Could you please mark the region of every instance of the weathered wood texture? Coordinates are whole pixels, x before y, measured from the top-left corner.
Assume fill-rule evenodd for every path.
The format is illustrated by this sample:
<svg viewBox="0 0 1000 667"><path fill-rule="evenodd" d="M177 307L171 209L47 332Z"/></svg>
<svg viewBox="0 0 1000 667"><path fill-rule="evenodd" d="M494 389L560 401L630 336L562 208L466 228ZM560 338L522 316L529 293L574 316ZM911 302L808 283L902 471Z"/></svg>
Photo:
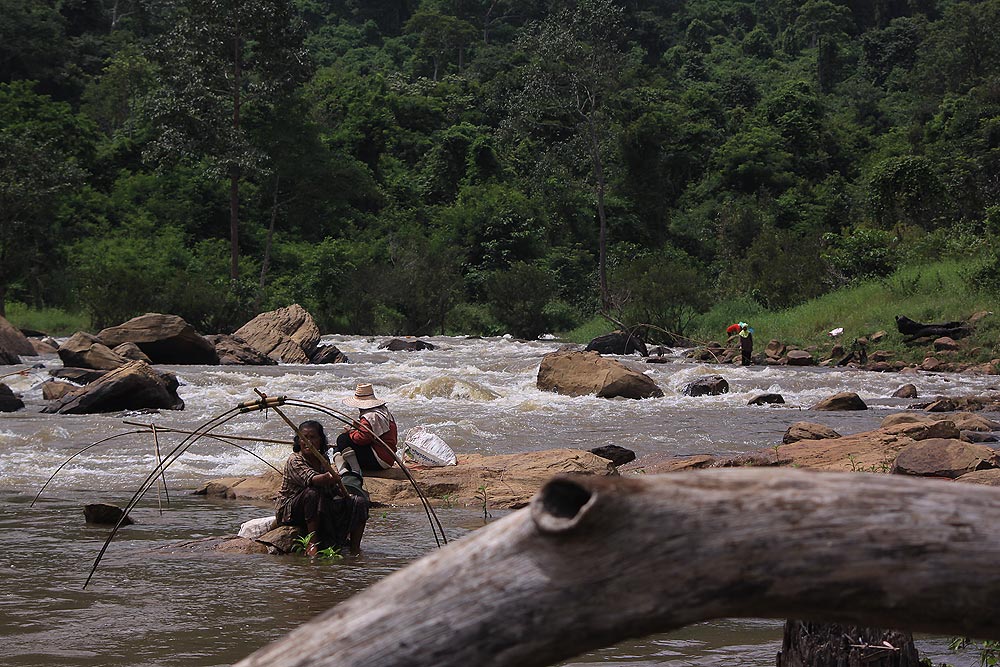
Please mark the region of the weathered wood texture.
<svg viewBox="0 0 1000 667"><path fill-rule="evenodd" d="M549 482L528 507L432 554L390 576L238 664L242 667L307 665L368 666L544 666L594 648L719 617L792 618L1000 639L1000 567L1000 489L883 475L766 469L721 469L639 478L558 477Z"/></svg>

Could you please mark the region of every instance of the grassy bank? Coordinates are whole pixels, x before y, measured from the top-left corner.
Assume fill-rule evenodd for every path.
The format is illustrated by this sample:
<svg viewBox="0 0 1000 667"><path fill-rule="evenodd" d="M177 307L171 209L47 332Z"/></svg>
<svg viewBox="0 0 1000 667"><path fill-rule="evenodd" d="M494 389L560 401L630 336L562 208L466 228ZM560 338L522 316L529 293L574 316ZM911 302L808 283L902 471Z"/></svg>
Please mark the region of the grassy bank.
<svg viewBox="0 0 1000 667"><path fill-rule="evenodd" d="M725 343L725 327L740 320L749 322L754 329L757 349L773 339L803 348L815 347L818 353L827 353L837 341L848 347L854 339L884 330L887 336L877 345L868 349L891 349L897 359L919 362L933 349L928 345L908 346L895 327L895 315L904 315L916 321L931 323L966 319L977 312L994 310L997 306L998 295L974 289L972 276L978 264L971 261L949 261L901 269L886 279L874 280L836 291L793 308L774 311L768 310L749 300L731 300L720 303L698 318L686 335L698 342L718 341ZM955 361L981 362L1000 357L1000 313L980 320L973 335L960 341L962 348L954 357ZM584 342L613 328L603 318L595 318L582 327L566 334L567 341ZM840 327L845 330L835 342L827 332Z"/></svg>
<svg viewBox="0 0 1000 667"><path fill-rule="evenodd" d="M37 309L31 308L21 303L14 302L6 304L6 319L17 328L42 332L52 336L68 336L78 331L89 331L90 320L85 314L68 312L60 309L50 308Z"/></svg>

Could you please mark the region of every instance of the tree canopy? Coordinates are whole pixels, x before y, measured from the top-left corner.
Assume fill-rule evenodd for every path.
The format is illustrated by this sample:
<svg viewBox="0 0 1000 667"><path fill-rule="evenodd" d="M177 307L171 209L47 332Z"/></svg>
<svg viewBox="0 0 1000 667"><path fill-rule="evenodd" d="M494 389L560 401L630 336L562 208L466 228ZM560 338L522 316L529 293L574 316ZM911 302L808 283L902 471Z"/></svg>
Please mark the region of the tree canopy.
<svg viewBox="0 0 1000 667"><path fill-rule="evenodd" d="M323 329L368 333L505 333L528 337L578 325L599 311L681 333L695 315L725 300L750 299L770 307L789 307L854 281L886 275L905 263L978 252L996 242L1000 186L1000 50L989 26L1000 23L1000 0L829 0L750 2L743 0L554 0L546 4L511 0L215 0L35 2L0 0L0 301L84 309L101 325L152 310L175 312L208 329L233 330L257 310L299 301L318 316Z"/></svg>

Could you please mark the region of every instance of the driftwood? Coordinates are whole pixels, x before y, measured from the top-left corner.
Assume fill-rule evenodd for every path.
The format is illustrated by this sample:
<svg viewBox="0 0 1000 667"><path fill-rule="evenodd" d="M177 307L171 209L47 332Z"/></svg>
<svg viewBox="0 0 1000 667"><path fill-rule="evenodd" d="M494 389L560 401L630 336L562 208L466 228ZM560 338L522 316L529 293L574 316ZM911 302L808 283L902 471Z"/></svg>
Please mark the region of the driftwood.
<svg viewBox="0 0 1000 667"><path fill-rule="evenodd" d="M1000 489L886 475L743 468L633 478L562 476L549 481L528 507L434 553L383 580L239 663L239 667L308 665L349 666L543 666L618 641L721 617L792 618L1000 639L1000 615L995 613L1000 594Z"/></svg>
<svg viewBox="0 0 1000 667"><path fill-rule="evenodd" d="M945 336L955 339L970 335L972 331L972 326L965 322L953 321L935 324L925 324L914 321L904 316L895 316L898 331L912 340L925 337L941 337Z"/></svg>

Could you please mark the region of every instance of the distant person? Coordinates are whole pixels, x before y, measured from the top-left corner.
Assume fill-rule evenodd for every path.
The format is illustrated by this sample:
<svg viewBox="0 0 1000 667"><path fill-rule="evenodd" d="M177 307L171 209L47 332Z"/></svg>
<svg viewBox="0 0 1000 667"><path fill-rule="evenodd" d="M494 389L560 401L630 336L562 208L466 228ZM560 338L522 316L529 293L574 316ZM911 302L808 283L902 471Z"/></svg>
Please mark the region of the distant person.
<svg viewBox="0 0 1000 667"><path fill-rule="evenodd" d="M307 548L307 555L312 557L325 547L341 548L348 545L355 553L359 550L369 511L369 498L360 477L346 473L341 476L349 495L341 495L335 476L327 470L329 445L323 427L319 422L310 420L301 423L293 442L293 452L288 458L284 468L281 488L275 502L276 519L279 525L295 526L314 535ZM304 445L303 441L308 441L309 446Z"/></svg>
<svg viewBox="0 0 1000 667"><path fill-rule="evenodd" d="M395 452L398 439L398 434L396 421L382 399L376 398L372 384L357 384L354 396L344 400L343 403L359 409L359 419L346 428L337 438L336 450L343 455L344 460L353 472L370 472L388 469L396 463Z"/></svg>
<svg viewBox="0 0 1000 667"><path fill-rule="evenodd" d="M740 345L742 360L741 366L748 366L752 364L753 338L753 330L746 322L738 322L739 330Z"/></svg>

